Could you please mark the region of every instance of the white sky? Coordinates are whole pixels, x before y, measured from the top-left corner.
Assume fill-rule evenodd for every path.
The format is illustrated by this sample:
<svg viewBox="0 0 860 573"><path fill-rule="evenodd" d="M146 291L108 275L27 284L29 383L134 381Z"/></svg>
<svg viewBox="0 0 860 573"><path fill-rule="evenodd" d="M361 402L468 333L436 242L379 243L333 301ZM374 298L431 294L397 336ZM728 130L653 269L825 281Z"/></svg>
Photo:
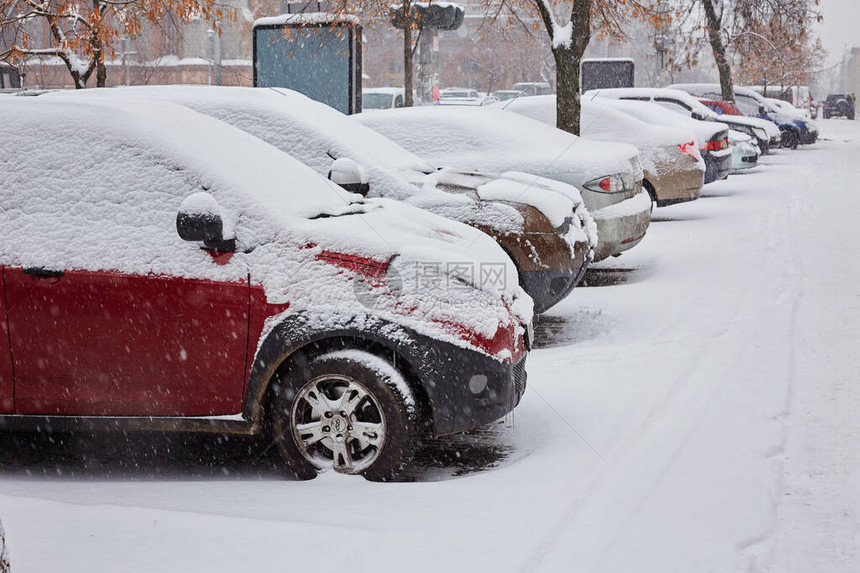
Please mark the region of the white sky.
<svg viewBox="0 0 860 573"><path fill-rule="evenodd" d="M821 9L825 19L819 26L819 34L825 47L830 52L827 60L829 66L840 61L845 49L854 46L860 47L860 2L856 0L821 0Z"/></svg>

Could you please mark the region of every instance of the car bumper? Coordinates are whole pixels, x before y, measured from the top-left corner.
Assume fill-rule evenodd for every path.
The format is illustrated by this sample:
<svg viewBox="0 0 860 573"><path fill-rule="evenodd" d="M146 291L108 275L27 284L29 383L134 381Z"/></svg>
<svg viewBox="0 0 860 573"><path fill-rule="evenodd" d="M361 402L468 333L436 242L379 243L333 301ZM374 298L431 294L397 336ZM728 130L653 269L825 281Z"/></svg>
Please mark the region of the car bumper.
<svg viewBox="0 0 860 573"><path fill-rule="evenodd" d="M689 169L678 170L652 177L652 183L655 187L657 198L657 206L660 207L695 200L700 196L702 187L704 183L704 172L699 168Z"/></svg>
<svg viewBox="0 0 860 573"><path fill-rule="evenodd" d="M594 257L595 262L606 258L612 255L617 255L631 248L640 242L644 236L650 223L652 206L650 196L645 192L639 192L629 199L592 212L592 216L597 226L598 238L598 243L595 248Z"/></svg>
<svg viewBox="0 0 860 573"><path fill-rule="evenodd" d="M568 296L575 287L583 278L588 266L587 262L577 269L558 270L520 271L521 286L532 298L534 302L534 312L538 314L544 312Z"/></svg>
<svg viewBox="0 0 860 573"><path fill-rule="evenodd" d="M710 151L701 153L705 162L706 168L704 182L705 184L724 179L729 173L731 169L731 149L727 149L717 152Z"/></svg>
<svg viewBox="0 0 860 573"><path fill-rule="evenodd" d="M427 396L432 414L432 431L435 436L465 431L491 423L503 417L517 406L525 391L527 378L526 365L527 353L510 363L498 361L484 354L432 339L419 336L417 342L422 351L417 365L413 357L412 369L418 376ZM485 378L486 386L479 388ZM477 383L469 383L478 376Z"/></svg>

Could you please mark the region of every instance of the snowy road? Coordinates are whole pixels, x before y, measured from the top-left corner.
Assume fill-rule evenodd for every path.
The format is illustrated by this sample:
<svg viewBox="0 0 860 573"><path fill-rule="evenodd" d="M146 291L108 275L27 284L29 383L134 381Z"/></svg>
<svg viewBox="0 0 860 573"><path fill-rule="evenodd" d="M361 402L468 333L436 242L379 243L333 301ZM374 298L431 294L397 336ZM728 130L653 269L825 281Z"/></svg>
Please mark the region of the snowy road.
<svg viewBox="0 0 860 573"><path fill-rule="evenodd" d="M163 441L156 457L138 451L139 470L90 445L86 455L100 462L86 468L63 448L43 441L8 448L0 464L0 518L5 524L14 572L201 572L263 570L448 571L717 572L758 571L847 573L860 570L860 266L856 236L860 211L860 122L820 121L824 141L812 147L765 156L758 170L707 186L700 201L658 210L644 243L618 259L605 262L589 279L596 285L609 276L621 284L581 288L551 312L541 331L547 346L531 355L529 387L512 429L498 428L473 440L486 449L481 458L504 455L495 466L453 477L468 461L457 464L456 441L449 444L447 469L427 469L415 483L377 484L330 474L305 483L285 481L267 464L246 468L231 462L201 470L187 450ZM33 452L51 450L48 460Z"/></svg>

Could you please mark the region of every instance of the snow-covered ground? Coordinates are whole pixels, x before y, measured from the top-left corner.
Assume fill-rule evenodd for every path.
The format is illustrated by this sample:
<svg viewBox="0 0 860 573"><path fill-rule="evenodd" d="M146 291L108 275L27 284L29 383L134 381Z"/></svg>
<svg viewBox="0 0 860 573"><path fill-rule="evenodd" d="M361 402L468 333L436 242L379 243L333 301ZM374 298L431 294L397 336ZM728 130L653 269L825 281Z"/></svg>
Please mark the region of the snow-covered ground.
<svg viewBox="0 0 860 573"><path fill-rule="evenodd" d="M237 443L198 437L186 443L168 438L75 438L59 444L46 439L0 437L0 508L14 572L72 572L369 571L563 571L691 573L752 571L848 573L860 570L860 270L856 234L860 205L860 122L820 121L824 142L763 157L757 170L705 187L700 201L657 210L643 244L588 274L589 287L578 289L537 326L543 347L530 356L529 389L510 429L498 426L469 437L443 440L424 454L424 467L410 483L381 484L330 474L310 482L285 481L264 449L236 456Z"/></svg>

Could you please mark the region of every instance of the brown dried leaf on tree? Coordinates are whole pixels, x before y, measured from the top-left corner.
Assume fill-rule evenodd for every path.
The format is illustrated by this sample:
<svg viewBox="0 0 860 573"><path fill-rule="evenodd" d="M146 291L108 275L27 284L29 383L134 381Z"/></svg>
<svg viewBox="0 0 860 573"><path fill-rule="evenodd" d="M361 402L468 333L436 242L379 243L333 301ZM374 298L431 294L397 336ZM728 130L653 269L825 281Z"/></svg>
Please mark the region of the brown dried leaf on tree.
<svg viewBox="0 0 860 573"><path fill-rule="evenodd" d="M76 88L85 88L94 72L98 88L105 85L107 70L106 59L116 57L116 47L121 38L131 38L141 33L145 24L157 29L162 19L169 17L181 23L196 19L210 20L217 31L220 21L234 18L234 10L220 5L214 0L0 0L0 60L15 64L37 56L54 56L63 60Z"/></svg>

